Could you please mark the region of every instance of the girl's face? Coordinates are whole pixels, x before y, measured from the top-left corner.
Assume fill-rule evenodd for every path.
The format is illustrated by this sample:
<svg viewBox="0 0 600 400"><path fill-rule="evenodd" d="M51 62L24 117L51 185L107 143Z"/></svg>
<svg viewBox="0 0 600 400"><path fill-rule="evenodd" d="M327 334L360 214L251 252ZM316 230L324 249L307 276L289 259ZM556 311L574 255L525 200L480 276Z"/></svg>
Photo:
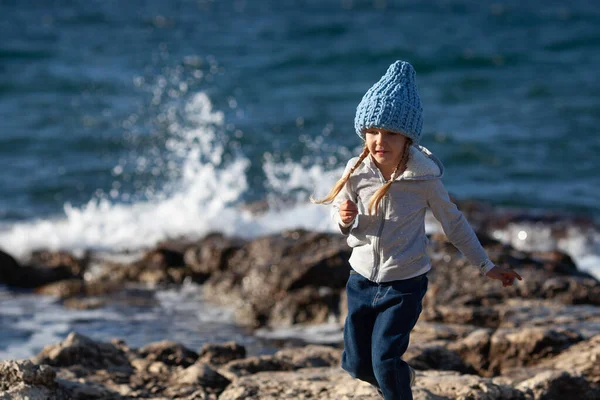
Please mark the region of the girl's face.
<svg viewBox="0 0 600 400"><path fill-rule="evenodd" d="M401 160L402 154L406 141L408 140L404 135L377 128L370 128L365 132L366 144L368 149L376 164L382 172L389 172L391 174Z"/></svg>

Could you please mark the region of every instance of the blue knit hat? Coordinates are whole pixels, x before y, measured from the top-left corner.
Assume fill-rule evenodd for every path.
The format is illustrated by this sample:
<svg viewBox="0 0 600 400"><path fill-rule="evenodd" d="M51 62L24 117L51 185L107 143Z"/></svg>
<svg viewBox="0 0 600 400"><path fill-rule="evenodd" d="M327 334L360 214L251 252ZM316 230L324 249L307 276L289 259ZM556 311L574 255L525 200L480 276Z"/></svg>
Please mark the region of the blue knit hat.
<svg viewBox="0 0 600 400"><path fill-rule="evenodd" d="M358 135L365 141L365 130L372 127L384 129L402 134L412 139L414 144L418 144L421 136L422 124L422 108L416 85L416 72L410 63L403 61L396 61L388 69L384 76L366 92L357 108L355 119L355 128Z"/></svg>

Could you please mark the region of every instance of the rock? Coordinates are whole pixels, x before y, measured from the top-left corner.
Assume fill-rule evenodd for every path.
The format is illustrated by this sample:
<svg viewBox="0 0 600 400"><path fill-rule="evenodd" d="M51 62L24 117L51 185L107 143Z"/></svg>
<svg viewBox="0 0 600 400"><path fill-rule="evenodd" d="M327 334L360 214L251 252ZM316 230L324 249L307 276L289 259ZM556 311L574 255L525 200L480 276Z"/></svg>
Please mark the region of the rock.
<svg viewBox="0 0 600 400"><path fill-rule="evenodd" d="M254 317L254 321L268 321L268 325L281 326L291 326L297 324L304 324L309 323L316 324L328 322L332 314L339 314L340 291L325 287L305 287L293 291L281 297L270 311L270 313L265 313L262 307Z"/></svg>
<svg viewBox="0 0 600 400"><path fill-rule="evenodd" d="M440 235L432 235L428 251L432 256L432 269L428 274L430 286L425 302L429 308L436 309L440 307L479 307L479 311L486 311L485 307L492 307L498 305L511 298L540 299L553 299L565 304L585 304L600 305L600 282L588 273L578 270L570 258L565 254L555 250L546 254L525 252L517 250L508 245L501 245L492 241L486 244L486 249L492 261L497 264L513 267L524 279L512 287L503 288L499 282L480 276L476 268L470 265L462 255ZM493 327L493 321L486 320L471 322L480 326ZM439 317L434 321L439 321L441 316L434 312L433 317ZM453 321L448 318L443 321Z"/></svg>
<svg viewBox="0 0 600 400"><path fill-rule="evenodd" d="M208 365L204 363L196 363L176 374L172 379L172 383L179 385L192 385L215 388L221 391L231 382Z"/></svg>
<svg viewBox="0 0 600 400"><path fill-rule="evenodd" d="M82 382L60 379L58 381L60 385L68 394L68 400L91 400L96 399L100 400L107 399L113 399L117 400L122 399L122 396L118 393L112 390L110 390L100 383L88 382Z"/></svg>
<svg viewBox="0 0 600 400"><path fill-rule="evenodd" d="M70 268L62 265L54 267L22 266L10 255L0 250L0 282L9 286L23 288L34 288L57 281L74 278L76 277L72 272Z"/></svg>
<svg viewBox="0 0 600 400"><path fill-rule="evenodd" d="M474 375L460 375L456 372L438 371L425 371L417 375L416 385L427 389L430 393L444 398L455 399L502 400L506 399L523 400L527 399L525 393L510 386L500 383L495 382L488 378L484 378Z"/></svg>
<svg viewBox="0 0 600 400"><path fill-rule="evenodd" d="M94 341L82 335L72 332L62 343L47 346L33 359L36 364L47 364L56 367L68 367L76 365L92 369L105 369L110 371L131 374L133 370L124 352L116 347L112 344L99 342Z"/></svg>
<svg viewBox="0 0 600 400"><path fill-rule="evenodd" d="M469 335L479 328L469 325L430 322L420 319L411 332L411 343L429 343L435 341L451 341L453 342Z"/></svg>
<svg viewBox="0 0 600 400"><path fill-rule="evenodd" d="M234 342L227 342L220 344L204 344L200 351L198 361L207 363L214 366L220 366L237 359L242 359L246 357L246 351L245 347Z"/></svg>
<svg viewBox="0 0 600 400"><path fill-rule="evenodd" d="M546 327L528 327L530 328L506 329L498 329L491 337L489 355L490 362L489 369L494 374L500 374L504 368L510 367L534 365L544 359L555 355L583 339L578 333L558 327L554 329Z"/></svg>
<svg viewBox="0 0 600 400"><path fill-rule="evenodd" d="M546 280L541 286L540 295L546 298L559 300L564 304L589 304L600 305L600 285L596 279L589 277L553 277Z"/></svg>
<svg viewBox="0 0 600 400"><path fill-rule="evenodd" d="M472 306L470 307L457 305L451 306L424 306L424 310L421 317L426 321L431 321L455 324L461 323L474 326L495 328L500 325L500 314L498 310L492 307L482 307Z"/></svg>
<svg viewBox="0 0 600 400"><path fill-rule="evenodd" d="M539 367L551 367L558 370L567 368L568 370L584 377L595 385L595 387L600 388L600 334L591 338L573 345L555 357L543 361Z"/></svg>
<svg viewBox="0 0 600 400"><path fill-rule="evenodd" d="M339 366L341 359L341 350L332 348L327 346L309 345L305 347L281 350L272 355L266 355L246 358L241 360L234 360L224 365L219 372L231 380L234 380L239 377L267 371L289 371L302 368L328 366Z"/></svg>
<svg viewBox="0 0 600 400"><path fill-rule="evenodd" d="M46 295L55 296L64 299L71 299L71 304L77 303L76 297L81 302L85 301L85 296L100 296L116 292L122 289L122 287L118 282L102 281L87 282L79 279L66 279L46 285L40 287L36 289L37 293Z"/></svg>
<svg viewBox="0 0 600 400"><path fill-rule="evenodd" d="M549 300L533 300L511 299L498 308L501 315L501 323L499 327L504 328L510 328L540 326L554 326L558 325L563 328L578 332L583 338L588 339L596 335L600 334L600 307L585 305L565 305Z"/></svg>
<svg viewBox="0 0 600 400"><path fill-rule="evenodd" d="M202 283L214 273L226 269L228 261L233 255L238 250L245 244L245 241L235 238L228 238L218 233L214 233L206 236L195 245L186 250L184 256L185 263L190 267L194 274L194 281Z"/></svg>
<svg viewBox="0 0 600 400"><path fill-rule="evenodd" d="M565 371L545 371L527 380L520 383L516 388L524 392L532 393L534 400L558 400L574 398L581 400L596 400L600 398L600 388L592 386L584 377L571 374Z"/></svg>
<svg viewBox="0 0 600 400"><path fill-rule="evenodd" d="M85 272L89 263L90 254L87 252L82 259L79 258L68 252L62 251L36 250L31 253L29 259L24 263L27 265L31 265L46 268L50 268L65 267L70 270L72 275L81 278Z"/></svg>
<svg viewBox="0 0 600 400"><path fill-rule="evenodd" d="M101 266L101 268L94 280L97 281L108 281L114 283L123 284L127 282L145 283L152 287L165 284L181 284L187 276L191 276L192 272L185 264L182 252L159 246L146 252L142 258L130 264L124 264L112 262L104 262Z"/></svg>
<svg viewBox="0 0 600 400"><path fill-rule="evenodd" d="M291 365L295 369L306 368L323 367L327 366L336 367L340 365L342 351L338 349L327 346L313 345L309 345L301 348L294 348L281 350L275 353L274 358L278 359Z"/></svg>
<svg viewBox="0 0 600 400"><path fill-rule="evenodd" d="M219 396L219 400L265 400L292 399L347 400L351 399L372 400L380 399L375 390L371 385L352 378L343 370L336 368L311 368L293 372L263 372L241 378L229 385L223 393Z"/></svg>
<svg viewBox="0 0 600 400"><path fill-rule="evenodd" d="M338 368L306 368L290 372L263 372L241 378L235 381L220 395L219 400L260 400L293 399L348 400L352 399L371 400L380 399L375 389L369 384L352 378L344 371ZM501 400L505 399L526 400L526 394L509 386L494 382L490 379L469 375L436 371L427 371L423 373L418 372L416 386L412 388L414 400L470 399Z"/></svg>
<svg viewBox="0 0 600 400"><path fill-rule="evenodd" d="M206 297L221 304L232 305L238 309L238 315L243 318L243 322L256 327L279 323L286 324L297 322L321 322L330 314L339 314L339 293L345 286L349 270L348 260L349 250L342 236L297 230L259 238L245 244L226 258L226 265L213 274L206 282L204 292Z"/></svg>
<svg viewBox="0 0 600 400"><path fill-rule="evenodd" d="M45 295L54 296L61 298L68 298L83 294L84 292L85 282L80 279L66 279L39 287L36 291L37 293Z"/></svg>
<svg viewBox="0 0 600 400"><path fill-rule="evenodd" d="M466 374L472 374L476 373L475 369L462 360L458 353L442 346L429 344L411 345L403 357L404 360L415 369L422 370L451 370L460 372Z"/></svg>
<svg viewBox="0 0 600 400"><path fill-rule="evenodd" d="M493 374L489 371L490 359L489 355L491 339L493 332L491 329L477 329L466 337L455 342L449 344L449 349L456 351L465 362L476 370L480 374L484 376L490 376Z"/></svg>
<svg viewBox="0 0 600 400"><path fill-rule="evenodd" d="M183 267L185 265L183 253L169 248L163 247L160 246L147 252L139 262L149 269L161 269L165 270L169 268Z"/></svg>
<svg viewBox="0 0 600 400"><path fill-rule="evenodd" d="M198 355L193 351L178 343L170 341L160 341L162 342L152 343L139 349L137 354L149 361L159 361L169 366L179 366L188 367L196 362Z"/></svg>
<svg viewBox="0 0 600 400"><path fill-rule="evenodd" d="M69 309L84 310L89 310L96 309L104 307L106 303L104 300L96 298L88 298L78 299L73 298L65 300L63 304L65 308Z"/></svg>
<svg viewBox="0 0 600 400"><path fill-rule="evenodd" d="M28 360L24 360L20 361L7 361L0 363L0 391L6 391L11 387L19 383L30 385L44 386L49 388L53 388L56 386L55 381L56 373L53 368L46 365L36 365Z"/></svg>
<svg viewBox="0 0 600 400"><path fill-rule="evenodd" d="M240 377L254 374L265 371L290 371L294 369L290 363L277 359L272 356L256 356L232 361L219 368L218 372L230 380L233 381Z"/></svg>
<svg viewBox="0 0 600 400"><path fill-rule="evenodd" d="M66 400L72 398L55 382L56 374L54 369L46 365L36 365L28 360L21 360L17 361L10 361L0 362L0 400Z"/></svg>

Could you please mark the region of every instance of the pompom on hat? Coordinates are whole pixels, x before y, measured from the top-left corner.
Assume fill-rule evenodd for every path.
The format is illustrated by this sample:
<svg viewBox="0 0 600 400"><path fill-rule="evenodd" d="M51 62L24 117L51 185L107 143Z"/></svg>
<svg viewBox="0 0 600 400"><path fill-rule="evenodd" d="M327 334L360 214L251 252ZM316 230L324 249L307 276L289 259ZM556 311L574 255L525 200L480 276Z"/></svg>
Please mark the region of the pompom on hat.
<svg viewBox="0 0 600 400"><path fill-rule="evenodd" d="M366 92L357 108L355 119L355 131L365 141L365 130L372 127L383 129L402 134L412 139L414 144L418 144L421 138L422 122L422 108L416 85L416 72L410 63L399 60L392 64L388 69L385 75Z"/></svg>

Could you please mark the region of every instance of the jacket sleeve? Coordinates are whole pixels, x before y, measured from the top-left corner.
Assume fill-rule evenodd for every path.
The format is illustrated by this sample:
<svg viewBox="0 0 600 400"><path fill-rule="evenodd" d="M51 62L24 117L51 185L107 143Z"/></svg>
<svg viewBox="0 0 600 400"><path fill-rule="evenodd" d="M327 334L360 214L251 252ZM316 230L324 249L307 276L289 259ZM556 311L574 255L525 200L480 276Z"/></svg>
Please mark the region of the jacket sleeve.
<svg viewBox="0 0 600 400"><path fill-rule="evenodd" d="M351 179L349 179L346 184L338 194L332 203L332 209L331 216L341 234L348 236L347 235L356 227L358 220L358 215L352 223L346 224L343 223L339 214L340 204L346 200L350 200L357 204L357 196L352 187ZM352 158L347 164L343 176L346 174L357 161L357 158Z"/></svg>
<svg viewBox="0 0 600 400"><path fill-rule="evenodd" d="M485 274L495 266L486 253L468 222L462 213L450 199L441 179L434 179L428 182L428 205L436 219L440 222L446 235L453 245L457 247L473 265L478 266L482 274Z"/></svg>

